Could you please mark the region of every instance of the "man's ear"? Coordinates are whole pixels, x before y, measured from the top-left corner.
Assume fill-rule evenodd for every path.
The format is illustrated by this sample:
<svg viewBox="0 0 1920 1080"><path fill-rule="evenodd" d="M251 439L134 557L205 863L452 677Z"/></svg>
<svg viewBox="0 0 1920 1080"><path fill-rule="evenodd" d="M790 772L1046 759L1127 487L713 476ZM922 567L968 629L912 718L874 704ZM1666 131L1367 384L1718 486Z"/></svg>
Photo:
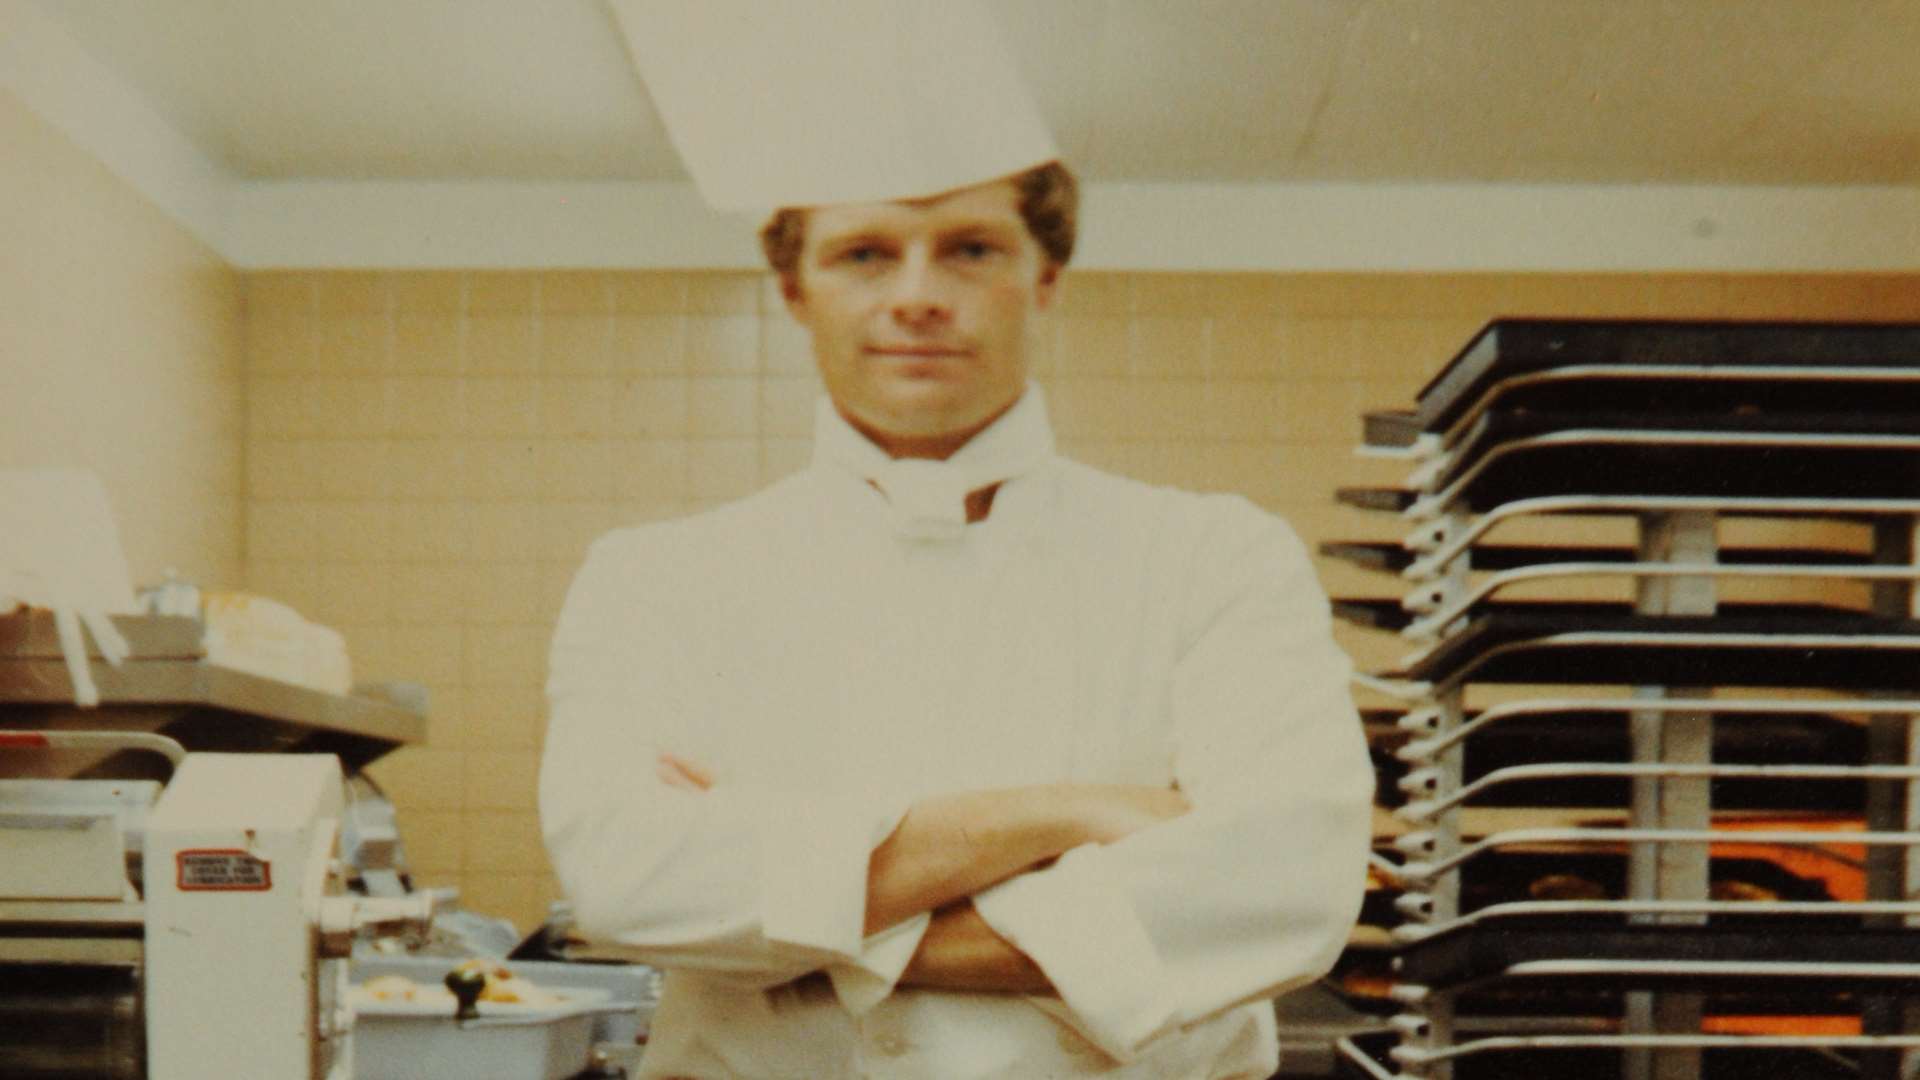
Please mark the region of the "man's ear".
<svg viewBox="0 0 1920 1080"><path fill-rule="evenodd" d="M809 313L806 306L806 299L798 279L798 274L779 274L779 284L782 297L786 307L792 317L803 326L807 324Z"/></svg>
<svg viewBox="0 0 1920 1080"><path fill-rule="evenodd" d="M1036 284L1035 303L1036 309L1045 310L1052 302L1057 292L1059 280L1063 269L1059 264L1049 260L1044 264Z"/></svg>

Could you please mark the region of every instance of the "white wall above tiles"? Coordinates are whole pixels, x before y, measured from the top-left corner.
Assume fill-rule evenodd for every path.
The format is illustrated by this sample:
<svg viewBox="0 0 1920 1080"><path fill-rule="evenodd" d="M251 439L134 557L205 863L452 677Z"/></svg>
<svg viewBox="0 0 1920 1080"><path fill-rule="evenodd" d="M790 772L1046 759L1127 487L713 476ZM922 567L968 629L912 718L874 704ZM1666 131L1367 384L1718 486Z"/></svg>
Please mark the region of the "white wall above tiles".
<svg viewBox="0 0 1920 1080"><path fill-rule="evenodd" d="M1082 269L1172 271L1901 271L1920 268L1920 190L1894 187L1838 188L1473 184L1165 184L1089 184L1075 264ZM319 183L233 183L223 229L228 257L242 268L612 268L759 269L756 221L711 213L685 184Z"/></svg>
<svg viewBox="0 0 1920 1080"><path fill-rule="evenodd" d="M1533 182L1310 181L1297 169L1289 179L1242 183L1123 180L1089 183L1080 265L1092 269L1175 270L1589 271L1593 270L1808 271L1899 271L1920 268L1920 191L1911 185L1827 186ZM93 58L39 2L0 0L0 89L12 93L239 268L505 268L510 267L747 268L759 265L752 221L712 214L683 183L669 180L277 180L236 173L195 147L122 73Z"/></svg>
<svg viewBox="0 0 1920 1080"><path fill-rule="evenodd" d="M0 92L11 91L28 107L218 252L227 253L226 202L234 180L176 129L134 88L88 53L35 6L22 0L0 0Z"/></svg>

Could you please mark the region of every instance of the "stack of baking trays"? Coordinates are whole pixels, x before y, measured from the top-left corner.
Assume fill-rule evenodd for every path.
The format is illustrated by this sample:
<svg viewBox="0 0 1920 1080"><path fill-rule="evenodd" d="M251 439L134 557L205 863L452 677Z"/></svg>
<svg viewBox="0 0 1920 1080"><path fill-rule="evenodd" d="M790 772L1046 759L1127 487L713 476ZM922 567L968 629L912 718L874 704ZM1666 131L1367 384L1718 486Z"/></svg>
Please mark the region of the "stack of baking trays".
<svg viewBox="0 0 1920 1080"><path fill-rule="evenodd" d="M1384 954L1352 952L1341 975L1357 996L1373 988L1383 1031L1342 1041L1342 1068L1366 1078L1677 1077L1909 1077L1920 1054L1920 797L1920 326L1504 320L1491 323L1420 392L1415 409L1367 416L1369 453L1404 456L1412 472L1402 487L1342 491L1343 501L1401 515L1402 543L1329 543L1324 552L1399 577L1399 596L1335 601L1341 617L1404 636L1413 652L1365 681L1403 704L1374 719L1393 819L1376 854L1372 917L1395 926Z"/></svg>

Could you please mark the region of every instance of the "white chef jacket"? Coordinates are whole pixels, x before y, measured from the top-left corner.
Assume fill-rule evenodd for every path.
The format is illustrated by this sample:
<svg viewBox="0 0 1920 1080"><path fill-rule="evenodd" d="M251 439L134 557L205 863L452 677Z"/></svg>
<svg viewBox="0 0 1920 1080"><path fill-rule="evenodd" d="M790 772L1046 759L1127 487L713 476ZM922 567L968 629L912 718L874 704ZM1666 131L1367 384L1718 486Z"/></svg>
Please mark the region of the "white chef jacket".
<svg viewBox="0 0 1920 1080"><path fill-rule="evenodd" d="M1033 389L941 468L903 478L823 400L812 466L754 496L688 519L616 531L595 543L568 596L553 643L541 808L549 852L583 930L668 971L641 1075L666 1078L1267 1078L1278 1062L1270 997L1323 974L1343 947L1363 890L1373 778L1325 602L1300 541L1284 523L1236 496L1198 495L1121 479L1055 456L1041 393ZM1045 972L1059 998L894 988L929 921L925 914L862 940L868 859L914 799L944 792L1061 782L1179 785L1193 810L1109 845L1087 845L975 896L978 913ZM985 521L943 529L904 488L927 480L951 494L1007 474ZM706 792L667 786L655 776L660 751L704 765L716 779Z"/></svg>

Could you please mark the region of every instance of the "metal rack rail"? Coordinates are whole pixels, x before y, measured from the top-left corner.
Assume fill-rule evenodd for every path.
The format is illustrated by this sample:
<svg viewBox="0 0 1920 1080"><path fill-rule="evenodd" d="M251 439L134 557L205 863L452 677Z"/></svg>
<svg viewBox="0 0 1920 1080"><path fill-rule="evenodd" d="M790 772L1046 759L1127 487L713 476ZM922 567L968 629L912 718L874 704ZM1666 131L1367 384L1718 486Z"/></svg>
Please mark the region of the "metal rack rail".
<svg viewBox="0 0 1920 1080"><path fill-rule="evenodd" d="M1403 486L1341 491L1341 501L1402 517L1403 544L1330 544L1323 552L1398 579L1401 596L1336 601L1341 617L1404 637L1416 651L1367 682L1403 701L1382 786L1398 824L1376 873L1392 889L1395 949L1389 1036L1340 1041L1350 1074L1370 1080L1472 1080L1534 1074L1681 1080L1726 1075L1911 1077L1920 1052L1920 944L1920 685L1920 326L1501 320L1481 331L1421 392L1415 407L1365 417L1370 448L1409 463ZM1631 521L1633 546L1515 542L1508 533L1566 515ZM1719 595L1727 581L1851 590L1819 604L1730 602ZM1722 548L1720 523L1739 517L1777 520L1767 542ZM1629 601L1514 599L1531 584L1597 587ZM1819 747L1748 737L1788 718L1826 725L1799 729ZM1818 534L1825 520L1864 527L1866 550ZM1486 807L1510 816L1486 826Z"/></svg>

